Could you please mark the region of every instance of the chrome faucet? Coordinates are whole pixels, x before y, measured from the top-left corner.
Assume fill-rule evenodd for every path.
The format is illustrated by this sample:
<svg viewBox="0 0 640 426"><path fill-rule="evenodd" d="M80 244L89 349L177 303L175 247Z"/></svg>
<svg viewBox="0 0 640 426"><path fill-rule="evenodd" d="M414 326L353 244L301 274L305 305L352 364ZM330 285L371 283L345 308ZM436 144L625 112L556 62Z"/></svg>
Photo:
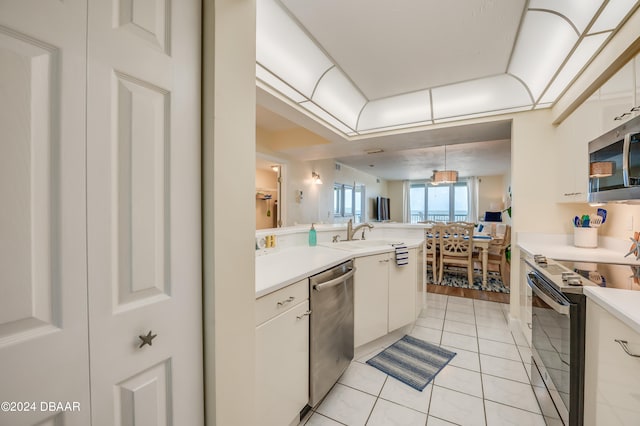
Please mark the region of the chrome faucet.
<svg viewBox="0 0 640 426"><path fill-rule="evenodd" d="M354 228L353 225L352 219L349 219L349 221L347 225L347 240L353 240L353 237L355 234L359 229L363 229L362 235L362 239L364 239L364 237L365 227L369 229L375 228L372 224L368 223L364 223L359 225Z"/></svg>

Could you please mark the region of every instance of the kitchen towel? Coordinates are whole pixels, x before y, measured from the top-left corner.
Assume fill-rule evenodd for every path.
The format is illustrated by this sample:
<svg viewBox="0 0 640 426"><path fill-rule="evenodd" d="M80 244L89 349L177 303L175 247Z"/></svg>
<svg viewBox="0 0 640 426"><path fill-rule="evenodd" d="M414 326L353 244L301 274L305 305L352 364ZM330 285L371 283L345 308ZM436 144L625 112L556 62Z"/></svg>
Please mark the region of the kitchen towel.
<svg viewBox="0 0 640 426"><path fill-rule="evenodd" d="M426 342L406 334L404 337L374 357L368 360L367 363L421 392L433 378L449 363L456 353L442 348L434 344Z"/></svg>
<svg viewBox="0 0 640 426"><path fill-rule="evenodd" d="M408 265L408 250L406 246L406 245L401 244L403 245L394 245L395 249L396 265L399 266L403 266Z"/></svg>

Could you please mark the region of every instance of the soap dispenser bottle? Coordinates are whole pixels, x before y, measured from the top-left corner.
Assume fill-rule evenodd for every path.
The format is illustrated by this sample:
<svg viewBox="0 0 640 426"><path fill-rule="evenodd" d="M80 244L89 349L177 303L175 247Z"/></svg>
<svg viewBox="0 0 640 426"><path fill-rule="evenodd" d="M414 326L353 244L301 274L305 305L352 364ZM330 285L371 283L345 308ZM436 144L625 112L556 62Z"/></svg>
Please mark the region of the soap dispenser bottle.
<svg viewBox="0 0 640 426"><path fill-rule="evenodd" d="M313 223L312 223L310 231L309 229L308 243L309 241L309 246L316 246L317 242L317 237L316 230Z"/></svg>

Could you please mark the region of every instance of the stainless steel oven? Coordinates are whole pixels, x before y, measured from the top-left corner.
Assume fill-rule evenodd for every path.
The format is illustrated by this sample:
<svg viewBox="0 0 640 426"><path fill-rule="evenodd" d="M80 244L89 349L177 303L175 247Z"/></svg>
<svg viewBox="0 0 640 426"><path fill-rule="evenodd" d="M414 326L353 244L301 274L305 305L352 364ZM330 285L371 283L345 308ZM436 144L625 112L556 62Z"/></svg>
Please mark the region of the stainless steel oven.
<svg viewBox="0 0 640 426"><path fill-rule="evenodd" d="M567 269L554 263L548 265L545 260L544 264L529 264L533 269L527 273L527 281L532 290L532 353L534 362L565 425L583 425L584 385L584 351L585 329L585 297L582 293L563 291L547 276L555 274L559 276L562 272L568 273Z"/></svg>

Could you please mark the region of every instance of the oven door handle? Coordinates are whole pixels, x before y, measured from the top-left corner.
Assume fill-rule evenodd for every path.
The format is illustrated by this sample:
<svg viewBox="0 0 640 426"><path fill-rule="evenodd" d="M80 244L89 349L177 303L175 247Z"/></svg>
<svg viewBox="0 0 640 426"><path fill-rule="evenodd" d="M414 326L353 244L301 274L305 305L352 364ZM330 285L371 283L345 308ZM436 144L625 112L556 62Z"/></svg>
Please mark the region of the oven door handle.
<svg viewBox="0 0 640 426"><path fill-rule="evenodd" d="M534 293L539 297L552 308L557 312L563 315L569 315L570 311L568 305L561 304L554 300L541 288L529 277L527 277L527 280Z"/></svg>

